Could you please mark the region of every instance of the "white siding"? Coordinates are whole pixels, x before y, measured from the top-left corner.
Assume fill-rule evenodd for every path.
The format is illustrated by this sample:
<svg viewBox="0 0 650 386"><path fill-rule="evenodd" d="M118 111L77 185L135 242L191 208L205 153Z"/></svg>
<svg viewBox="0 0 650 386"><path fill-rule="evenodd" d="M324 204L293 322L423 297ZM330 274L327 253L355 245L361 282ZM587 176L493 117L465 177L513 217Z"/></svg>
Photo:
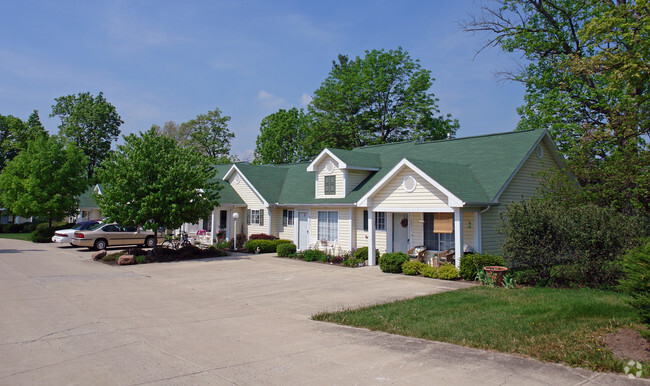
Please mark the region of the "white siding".
<svg viewBox="0 0 650 386"><path fill-rule="evenodd" d="M310 234L311 235L310 246L312 246L319 240L317 239L318 233L318 211L334 211L338 212L338 241L337 245L341 251L346 252L351 250L350 239L350 228L352 219L349 218L349 208L333 208L329 207L320 208L316 207L311 209Z"/></svg>
<svg viewBox="0 0 650 386"><path fill-rule="evenodd" d="M474 231L476 225L474 220L475 212L471 211L463 210L463 240L464 238L463 244L469 245L470 249L475 250ZM468 227L470 222L472 225L471 229Z"/></svg>
<svg viewBox="0 0 650 386"><path fill-rule="evenodd" d="M354 214L354 231L356 243L355 248L368 247L368 231L364 230L364 214L365 208L355 208L353 212ZM375 246L383 255L387 250L387 230L375 230ZM392 219L392 213L386 213L386 217L387 229Z"/></svg>
<svg viewBox="0 0 650 386"><path fill-rule="evenodd" d="M375 193L373 200L376 210L380 211L384 208L388 209L393 208L402 208L406 209L413 208L430 208L434 211L441 208L447 208L447 197L441 192L408 168L404 167L401 171L396 174L385 186ZM413 176L417 183L415 190L411 192L407 192L402 185L404 178L408 176Z"/></svg>
<svg viewBox="0 0 650 386"><path fill-rule="evenodd" d="M292 209L287 209L294 211L294 225L283 226L283 209L275 209L273 212L273 221L275 228L273 235L275 235L280 238L294 241L295 233L295 224L297 221L297 212Z"/></svg>
<svg viewBox="0 0 650 386"><path fill-rule="evenodd" d="M499 198L500 205L492 208L482 215L482 241L483 251L498 254L502 253L501 246L503 240L503 236L498 231L501 225L500 214L505 212L506 204L511 202L529 198L537 193L537 189L539 185L538 178L535 174L543 170L557 169L557 165L548 148L542 140L543 154L542 159L538 158L534 150Z"/></svg>
<svg viewBox="0 0 650 386"><path fill-rule="evenodd" d="M247 184L243 178L241 178L239 183L234 183L235 177L238 173L234 173L229 180L230 184L245 203L250 208L256 209L263 208L263 201L255 193L251 187Z"/></svg>

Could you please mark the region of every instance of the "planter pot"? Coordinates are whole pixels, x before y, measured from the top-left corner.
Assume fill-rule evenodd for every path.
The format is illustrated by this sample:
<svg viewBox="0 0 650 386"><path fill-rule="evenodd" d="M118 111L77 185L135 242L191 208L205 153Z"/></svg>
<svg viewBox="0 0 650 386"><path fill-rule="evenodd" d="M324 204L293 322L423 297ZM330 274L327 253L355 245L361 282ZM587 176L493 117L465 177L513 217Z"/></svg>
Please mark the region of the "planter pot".
<svg viewBox="0 0 650 386"><path fill-rule="evenodd" d="M491 278L495 284L495 286L500 287L502 284L503 277L508 270L508 268L507 267L499 266L486 266L488 267L484 267L485 273L486 271L487 276Z"/></svg>

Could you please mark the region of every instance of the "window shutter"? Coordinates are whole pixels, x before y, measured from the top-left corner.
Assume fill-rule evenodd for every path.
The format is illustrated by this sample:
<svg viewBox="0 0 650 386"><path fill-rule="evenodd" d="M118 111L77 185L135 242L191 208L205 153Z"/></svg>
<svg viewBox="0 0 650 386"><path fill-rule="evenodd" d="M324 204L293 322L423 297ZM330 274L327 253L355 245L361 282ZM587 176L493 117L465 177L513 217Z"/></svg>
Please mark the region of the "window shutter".
<svg viewBox="0 0 650 386"><path fill-rule="evenodd" d="M249 209L247 209L246 220L247 221L247 225L250 225L251 223L251 210Z"/></svg>
<svg viewBox="0 0 650 386"><path fill-rule="evenodd" d="M287 226L288 224L288 210L283 210L283 220L282 222L283 226Z"/></svg>
<svg viewBox="0 0 650 386"><path fill-rule="evenodd" d="M331 176L330 183L330 193L331 195L335 195L336 193L336 178L335 176Z"/></svg>
<svg viewBox="0 0 650 386"><path fill-rule="evenodd" d="M366 231L368 230L368 211L366 210L364 210L363 226L363 230Z"/></svg>
<svg viewBox="0 0 650 386"><path fill-rule="evenodd" d="M264 209L260 209L259 212L259 225L262 226L264 225Z"/></svg>

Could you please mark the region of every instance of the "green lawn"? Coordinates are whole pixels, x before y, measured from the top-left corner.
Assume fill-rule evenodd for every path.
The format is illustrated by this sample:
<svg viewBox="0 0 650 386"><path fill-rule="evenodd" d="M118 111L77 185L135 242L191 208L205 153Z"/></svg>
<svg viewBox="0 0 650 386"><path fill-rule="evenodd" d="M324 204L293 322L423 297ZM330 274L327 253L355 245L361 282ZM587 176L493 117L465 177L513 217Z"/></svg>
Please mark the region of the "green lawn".
<svg viewBox="0 0 650 386"><path fill-rule="evenodd" d="M514 290L486 287L476 287L358 309L314 315L313 319L431 340L439 341L477 348L520 354L546 361L556 362L603 371L623 372L624 362L615 358L605 347L603 339L606 334L622 327L641 328L633 308L626 304L624 295L613 292L586 289L576 290L541 288L529 288ZM650 368L650 363L644 363L644 369Z"/></svg>
<svg viewBox="0 0 650 386"><path fill-rule="evenodd" d="M31 241L31 233L0 233L0 238L13 239L29 241Z"/></svg>

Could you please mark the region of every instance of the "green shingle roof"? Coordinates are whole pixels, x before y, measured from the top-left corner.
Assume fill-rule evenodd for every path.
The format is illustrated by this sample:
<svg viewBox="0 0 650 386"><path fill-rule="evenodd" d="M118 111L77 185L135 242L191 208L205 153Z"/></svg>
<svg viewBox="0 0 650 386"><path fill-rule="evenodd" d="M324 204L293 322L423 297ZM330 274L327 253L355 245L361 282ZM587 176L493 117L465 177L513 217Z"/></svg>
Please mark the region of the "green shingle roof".
<svg viewBox="0 0 650 386"><path fill-rule="evenodd" d="M364 147L351 150L327 149L350 167L368 168L379 167L379 171L375 171L344 198L315 199L315 174L306 171L308 163L284 165L260 165L237 164L238 168L269 204L353 204L363 197L403 159L409 161L460 199L469 203L487 203L495 200L497 195L532 150L534 145L546 134L546 130L530 130L418 143L413 141ZM224 198L222 203L231 203Z"/></svg>

